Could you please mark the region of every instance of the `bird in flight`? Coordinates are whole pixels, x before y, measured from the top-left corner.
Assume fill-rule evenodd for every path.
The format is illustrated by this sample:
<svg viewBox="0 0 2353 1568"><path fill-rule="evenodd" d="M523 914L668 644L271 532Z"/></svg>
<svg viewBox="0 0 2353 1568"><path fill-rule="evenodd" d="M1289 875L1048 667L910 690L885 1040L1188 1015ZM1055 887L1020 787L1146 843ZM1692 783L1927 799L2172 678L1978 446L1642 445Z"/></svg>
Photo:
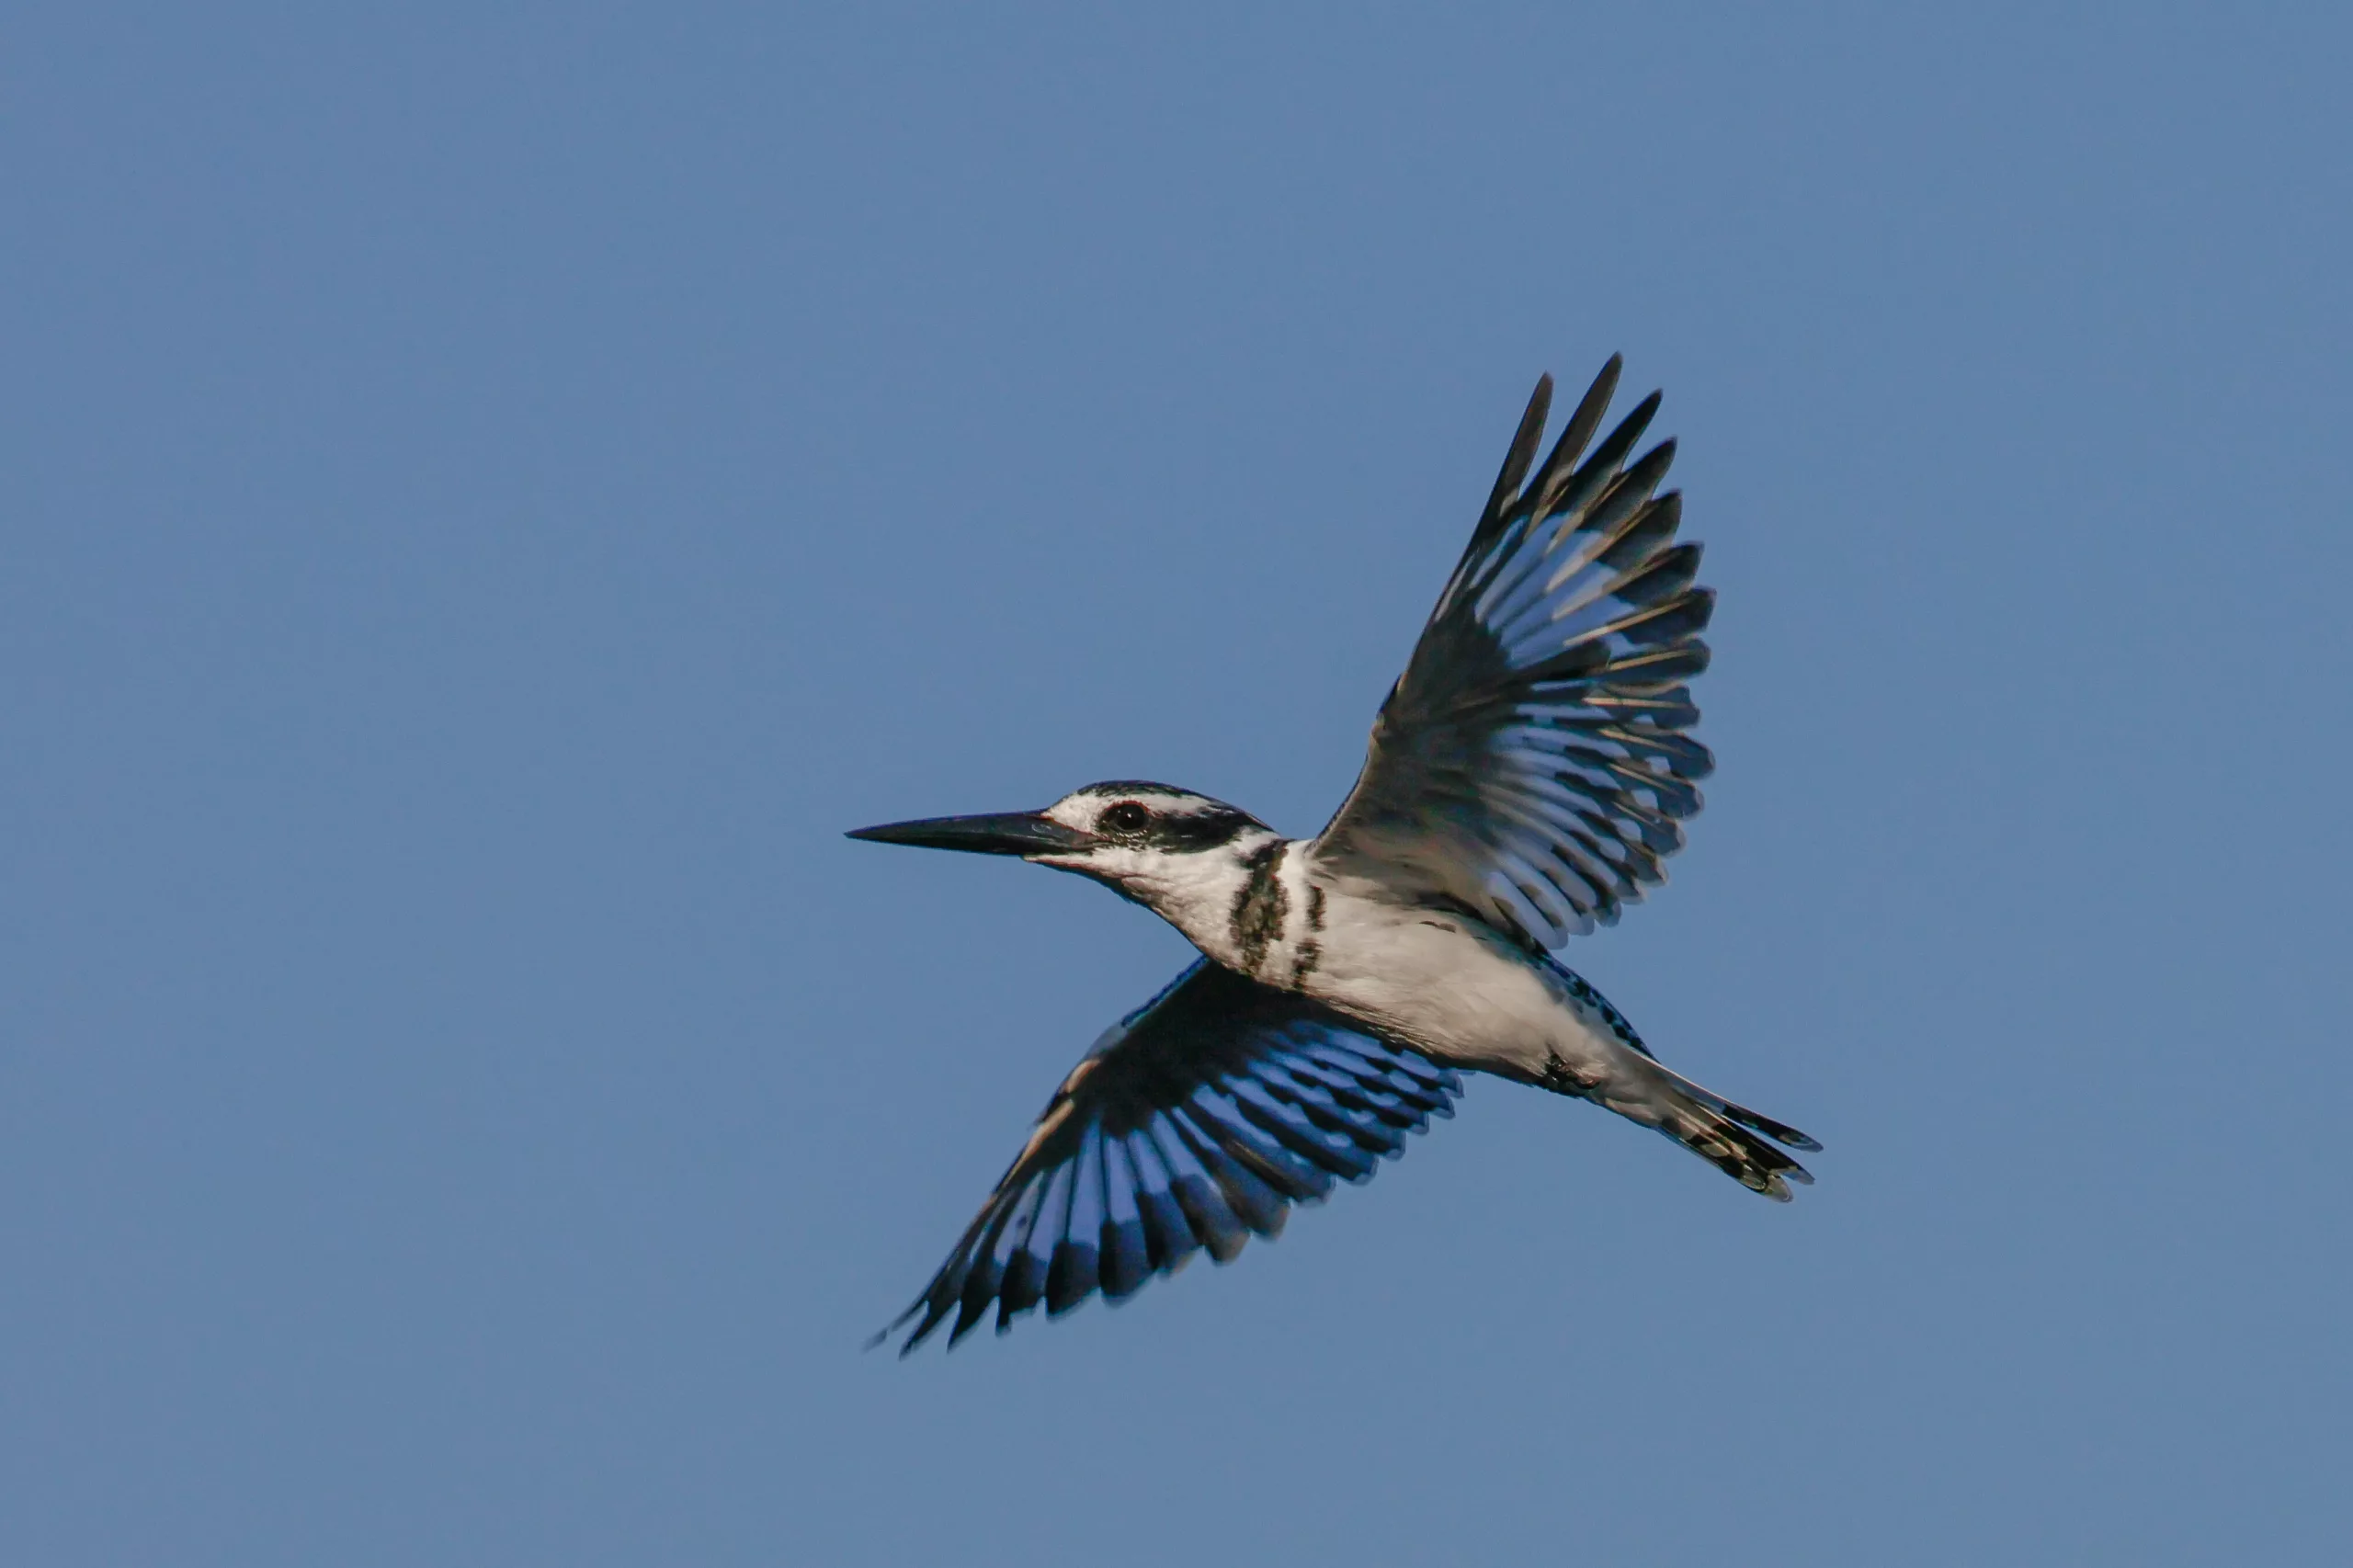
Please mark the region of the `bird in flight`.
<svg viewBox="0 0 2353 1568"><path fill-rule="evenodd" d="M1090 783L1039 812L926 819L856 830L851 838L1009 856L1094 879L1171 922L1203 956L1098 1040L1056 1091L1022 1148L922 1293L875 1343L913 1323L902 1356L951 1320L951 1346L995 1311L998 1333L1041 1301L1057 1317L1098 1291L1117 1302L1204 1249L1220 1264L1281 1229L1290 1207L1368 1177L1461 1092L1458 1071L1479 1071L1592 1102L1676 1141L1754 1191L1781 1201L1811 1175L1779 1145L1814 1152L1818 1142L1672 1072L1593 985L1549 956L1660 883L1712 765L1687 683L1705 669L1712 590L1694 585L1700 546L1677 540L1681 494L1657 492L1676 449L1665 440L1629 460L1661 402L1652 392L1590 450L1620 375L1613 355L1540 464L1552 382L1540 380L1483 511L1400 677L1381 706L1357 784L1319 835L1289 840L1233 805L1162 783Z"/></svg>

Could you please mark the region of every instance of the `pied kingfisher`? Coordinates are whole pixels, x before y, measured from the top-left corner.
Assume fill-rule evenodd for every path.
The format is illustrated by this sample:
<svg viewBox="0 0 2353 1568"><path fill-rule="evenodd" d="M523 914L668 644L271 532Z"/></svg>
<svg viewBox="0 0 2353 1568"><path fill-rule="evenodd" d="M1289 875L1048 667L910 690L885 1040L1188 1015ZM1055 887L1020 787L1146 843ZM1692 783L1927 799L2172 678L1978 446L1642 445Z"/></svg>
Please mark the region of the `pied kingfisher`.
<svg viewBox="0 0 2353 1568"><path fill-rule="evenodd" d="M1017 1155L922 1294L875 1342L920 1317L900 1353L911 1352L953 1313L952 1346L995 1307L998 1332L1041 1301L1057 1316L1099 1290L1116 1302L1205 1248L1220 1264L1282 1227L1289 1205L1325 1197L1336 1177L1360 1183L1461 1092L1455 1069L1478 1070L1593 1102L1675 1140L1755 1191L1782 1201L1811 1176L1774 1142L1813 1152L1818 1142L1673 1073L1596 988L1547 955L1661 881L1713 758L1688 732L1699 717L1685 683L1705 668L1712 590L1693 585L1700 546L1677 542L1680 493L1654 494L1675 454L1670 439L1627 461L1661 401L1652 392L1585 457L1617 385L1621 361L1613 355L1539 467L1552 384L1540 380L1488 501L1403 674L1381 706L1357 785L1318 836L1289 840L1230 804L1154 782L1088 784L1040 812L929 819L860 829L852 838L1005 855L1095 879L1174 924L1203 954L1158 995L1104 1034L1058 1088Z"/></svg>

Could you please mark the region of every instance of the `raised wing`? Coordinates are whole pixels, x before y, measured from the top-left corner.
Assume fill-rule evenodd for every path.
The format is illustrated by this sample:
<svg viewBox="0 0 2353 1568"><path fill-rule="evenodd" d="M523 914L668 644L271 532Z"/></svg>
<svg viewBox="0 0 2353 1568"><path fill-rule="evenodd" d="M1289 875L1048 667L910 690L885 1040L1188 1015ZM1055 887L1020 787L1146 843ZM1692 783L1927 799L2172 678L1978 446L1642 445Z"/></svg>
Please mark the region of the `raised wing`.
<svg viewBox="0 0 2353 1568"><path fill-rule="evenodd" d="M1337 1178L1362 1183L1434 1115L1449 1116L1461 1085L1452 1072L1370 1036L1322 1006L1201 960L1099 1040L1058 1089L1023 1148L921 1296L875 1342L921 1317L900 1348L907 1355L955 1312L950 1346L977 1325L995 1303L998 1333L1041 1301L1056 1317L1097 1292L1120 1301L1158 1273L1174 1273L1203 1247L1222 1265L1239 1254L1251 1233L1271 1238L1281 1231L1290 1205L1323 1199Z"/></svg>
<svg viewBox="0 0 2353 1568"><path fill-rule="evenodd" d="M1712 590L1693 586L1700 547L1676 543L1680 494L1654 494L1674 458L1671 439L1625 463L1660 403L1648 396L1579 464L1615 389L1621 363L1614 355L1586 392L1546 461L1529 477L1550 409L1551 378L1540 381L1483 514L1373 730L1368 758L1354 790L1309 851L1331 873L1372 881L1390 892L1460 903L1542 949L1609 922L1665 876L1660 861L1683 845L1682 823L1702 804L1695 782L1713 769L1710 751L1685 733L1699 717L1684 683L1705 668Z"/></svg>

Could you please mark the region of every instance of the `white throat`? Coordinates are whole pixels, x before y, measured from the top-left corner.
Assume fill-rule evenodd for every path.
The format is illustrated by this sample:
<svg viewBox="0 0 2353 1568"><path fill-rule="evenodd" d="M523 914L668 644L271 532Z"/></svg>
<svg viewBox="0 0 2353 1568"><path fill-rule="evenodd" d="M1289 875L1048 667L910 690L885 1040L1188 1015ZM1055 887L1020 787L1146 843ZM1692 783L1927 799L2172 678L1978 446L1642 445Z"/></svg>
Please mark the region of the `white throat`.
<svg viewBox="0 0 2353 1568"><path fill-rule="evenodd" d="M1123 890L1173 924L1210 958L1270 985L1294 989L1315 965L1323 920L1324 890L1309 881L1300 843L1257 829L1211 853L1163 856L1120 880Z"/></svg>

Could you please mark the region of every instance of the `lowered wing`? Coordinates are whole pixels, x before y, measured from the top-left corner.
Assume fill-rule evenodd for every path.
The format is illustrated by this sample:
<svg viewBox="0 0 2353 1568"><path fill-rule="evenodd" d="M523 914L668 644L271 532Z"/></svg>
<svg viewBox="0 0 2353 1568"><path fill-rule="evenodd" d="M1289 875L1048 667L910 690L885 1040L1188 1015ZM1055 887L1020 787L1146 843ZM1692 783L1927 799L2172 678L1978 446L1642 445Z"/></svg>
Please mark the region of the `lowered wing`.
<svg viewBox="0 0 2353 1568"><path fill-rule="evenodd" d="M1381 707L1358 782L1309 852L1325 870L1403 894L1461 903L1540 949L1608 923L1665 877L1661 861L1683 845L1682 822L1701 807L1696 782L1713 768L1710 751L1686 733L1699 717L1685 683L1705 668L1712 590L1693 585L1700 547L1676 541L1681 496L1654 494L1675 455L1671 439L1627 461L1659 405L1653 392L1586 457L1615 389L1621 361L1610 358L1540 468L1533 464L1550 411L1551 378L1540 381L1487 506L1403 675Z"/></svg>
<svg viewBox="0 0 2353 1568"><path fill-rule="evenodd" d="M952 1346L995 1308L998 1332L1041 1301L1058 1317L1096 1292L1122 1301L1156 1274L1176 1272L1199 1249L1230 1262L1252 1234L1277 1236L1291 1205L1326 1197L1336 1178L1362 1183L1434 1115L1449 1116L1461 1085L1453 1073L1370 1035L1320 1006L1202 960L1101 1039L1058 1089L1021 1151L925 1290L875 1343L920 1318L900 1348L909 1354L953 1313Z"/></svg>

